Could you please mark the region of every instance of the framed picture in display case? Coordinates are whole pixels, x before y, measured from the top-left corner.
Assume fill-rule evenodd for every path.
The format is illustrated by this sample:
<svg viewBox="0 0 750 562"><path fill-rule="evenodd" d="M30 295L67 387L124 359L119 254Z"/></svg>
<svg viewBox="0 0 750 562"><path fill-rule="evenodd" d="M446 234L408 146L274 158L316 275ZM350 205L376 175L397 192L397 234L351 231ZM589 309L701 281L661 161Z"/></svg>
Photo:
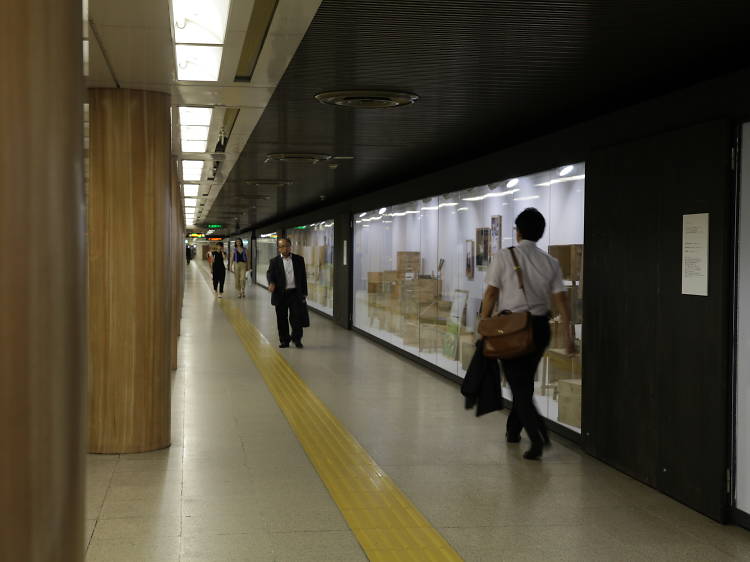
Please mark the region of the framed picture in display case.
<svg viewBox="0 0 750 562"><path fill-rule="evenodd" d="M474 280L475 263L474 240L465 240L465 275L468 280Z"/></svg>
<svg viewBox="0 0 750 562"><path fill-rule="evenodd" d="M500 250L502 246L501 242L502 232L502 215L496 215L491 217L491 255L495 254Z"/></svg>
<svg viewBox="0 0 750 562"><path fill-rule="evenodd" d="M479 270L485 270L489 264L490 254L490 228L486 227L476 228L476 265Z"/></svg>

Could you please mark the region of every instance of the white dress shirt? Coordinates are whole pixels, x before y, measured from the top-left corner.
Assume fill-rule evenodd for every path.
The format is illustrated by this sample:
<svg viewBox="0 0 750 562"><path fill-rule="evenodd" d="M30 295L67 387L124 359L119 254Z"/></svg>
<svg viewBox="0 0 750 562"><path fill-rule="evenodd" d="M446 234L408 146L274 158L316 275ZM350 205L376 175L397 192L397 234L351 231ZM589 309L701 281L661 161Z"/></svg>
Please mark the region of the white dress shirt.
<svg viewBox="0 0 750 562"><path fill-rule="evenodd" d="M500 289L493 314L506 310L513 312L531 311L532 315L539 316L546 315L550 308L550 294L563 292L567 289L563 284L559 261L537 247L535 242L523 240L515 247L515 253L521 269L526 295L521 290L509 248L501 249L493 258L487 274L487 284Z"/></svg>
<svg viewBox="0 0 750 562"><path fill-rule="evenodd" d="M282 256L282 260L286 277L286 289L294 289L296 288L294 276L293 264L292 260L292 256L291 254L287 257Z"/></svg>

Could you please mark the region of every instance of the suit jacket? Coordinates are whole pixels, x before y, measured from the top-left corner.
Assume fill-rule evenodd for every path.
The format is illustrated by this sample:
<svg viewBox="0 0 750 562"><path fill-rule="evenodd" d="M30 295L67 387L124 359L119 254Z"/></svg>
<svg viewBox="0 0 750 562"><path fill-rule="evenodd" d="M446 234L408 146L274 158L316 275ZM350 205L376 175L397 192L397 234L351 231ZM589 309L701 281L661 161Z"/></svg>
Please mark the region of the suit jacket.
<svg viewBox="0 0 750 562"><path fill-rule="evenodd" d="M286 276L282 259L280 254L270 260L266 276L269 284L274 283L276 288L271 297L271 302L275 307L279 301L279 296L286 288ZM296 288L299 294L306 298L308 293L305 264L303 257L295 254L291 254Z"/></svg>
<svg viewBox="0 0 750 562"><path fill-rule="evenodd" d="M460 391L465 397L465 406L467 410L476 406L476 416L480 416L493 411L503 409L502 391L500 380L500 371L497 359L483 357L483 341L479 340L476 345L476 349L469 366Z"/></svg>

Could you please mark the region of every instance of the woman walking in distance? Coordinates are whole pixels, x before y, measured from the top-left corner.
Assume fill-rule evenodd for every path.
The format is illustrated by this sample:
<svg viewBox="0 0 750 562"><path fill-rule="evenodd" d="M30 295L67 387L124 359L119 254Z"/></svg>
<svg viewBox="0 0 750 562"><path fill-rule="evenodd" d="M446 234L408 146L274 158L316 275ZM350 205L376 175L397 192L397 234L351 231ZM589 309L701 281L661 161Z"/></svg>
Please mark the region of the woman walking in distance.
<svg viewBox="0 0 750 562"><path fill-rule="evenodd" d="M248 255L241 239L235 240L232 259L234 264L235 285L239 298L245 297L246 275L249 269L248 264Z"/></svg>
<svg viewBox="0 0 750 562"><path fill-rule="evenodd" d="M223 242L218 242L217 246L217 250L212 252L212 275L214 291L218 298L223 298L224 285L226 272L225 263L225 258L226 256L223 247Z"/></svg>

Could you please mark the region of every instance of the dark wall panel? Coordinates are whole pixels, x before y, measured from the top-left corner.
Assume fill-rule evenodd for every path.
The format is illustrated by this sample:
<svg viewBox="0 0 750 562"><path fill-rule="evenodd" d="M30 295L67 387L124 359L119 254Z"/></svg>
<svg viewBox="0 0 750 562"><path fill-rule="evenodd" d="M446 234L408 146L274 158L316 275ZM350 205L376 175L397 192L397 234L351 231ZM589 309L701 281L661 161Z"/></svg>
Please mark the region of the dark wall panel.
<svg viewBox="0 0 750 562"><path fill-rule="evenodd" d="M587 171L584 353L584 445L590 453L717 520L724 519L727 498L724 489L727 460L729 362L730 218L730 166L731 128L727 121L716 121L593 152L587 163ZM709 297L681 295L682 214L709 213Z"/></svg>

